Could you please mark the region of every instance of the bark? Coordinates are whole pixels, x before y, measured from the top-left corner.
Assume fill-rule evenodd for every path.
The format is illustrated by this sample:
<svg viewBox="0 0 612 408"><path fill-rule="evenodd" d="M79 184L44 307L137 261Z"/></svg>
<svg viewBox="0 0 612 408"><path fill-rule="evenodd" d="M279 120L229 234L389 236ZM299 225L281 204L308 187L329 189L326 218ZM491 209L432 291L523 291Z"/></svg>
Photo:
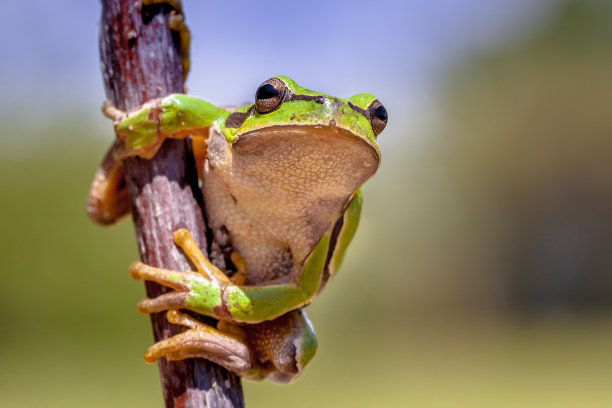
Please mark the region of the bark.
<svg viewBox="0 0 612 408"><path fill-rule="evenodd" d="M168 16L172 9L167 5L142 6L138 0L102 0L102 17L100 27L100 53L107 98L121 110L129 110L151 99L183 90L182 68L179 52L179 36L168 28ZM185 141L168 140L153 160L134 158L125 161L126 179L131 199L132 211L139 249L142 261L150 265L177 270L190 270L187 260L174 244L172 234L179 228L187 228L204 251L207 247L205 223L201 207L196 198L199 194L194 166L188 166ZM192 359L175 362L162 358L158 362L164 399L166 407L244 407L240 379L213 363L201 359ZM151 315L155 341L170 337L184 329L168 324L164 313ZM147 282L146 289L148 297L156 297L168 290L159 285Z"/></svg>

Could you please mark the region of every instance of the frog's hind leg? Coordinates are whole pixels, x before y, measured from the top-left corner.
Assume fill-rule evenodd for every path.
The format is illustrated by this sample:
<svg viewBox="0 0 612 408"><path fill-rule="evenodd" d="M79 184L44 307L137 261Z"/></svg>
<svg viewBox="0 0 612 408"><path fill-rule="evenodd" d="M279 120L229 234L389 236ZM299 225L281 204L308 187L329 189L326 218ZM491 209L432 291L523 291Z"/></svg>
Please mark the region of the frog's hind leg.
<svg viewBox="0 0 612 408"><path fill-rule="evenodd" d="M245 326L245 331L262 367L266 367L265 374L270 380L281 383L287 383L293 381L299 376L316 352L317 342L312 326L303 310L295 310L273 320L267 321L254 325Z"/></svg>
<svg viewBox="0 0 612 408"><path fill-rule="evenodd" d="M316 336L303 310L293 311L276 319L253 325L240 326L222 321L218 322L217 328L211 327L175 309L168 311L167 318L170 323L186 326L189 330L152 345L145 353L145 361L152 363L164 356L171 360L180 360L190 358L203 358L212 361L241 376L251 380L261 380L265 378L281 383L287 383L296 379L314 355L317 347Z"/></svg>
<svg viewBox="0 0 612 408"><path fill-rule="evenodd" d="M214 362L239 375L246 375L253 367L253 354L240 329L229 331L218 330L176 310L170 310L167 314L167 319L171 323L188 327L188 330L153 345L146 351L144 357L147 362L152 363L164 356L171 360L180 360L190 358L204 358Z"/></svg>
<svg viewBox="0 0 612 408"><path fill-rule="evenodd" d="M93 221L102 225L108 225L112 224L130 212L130 201L125 179L124 169L121 161L115 159L115 152L120 145L116 141L106 154L102 162L96 172L89 191L86 206L86 212Z"/></svg>

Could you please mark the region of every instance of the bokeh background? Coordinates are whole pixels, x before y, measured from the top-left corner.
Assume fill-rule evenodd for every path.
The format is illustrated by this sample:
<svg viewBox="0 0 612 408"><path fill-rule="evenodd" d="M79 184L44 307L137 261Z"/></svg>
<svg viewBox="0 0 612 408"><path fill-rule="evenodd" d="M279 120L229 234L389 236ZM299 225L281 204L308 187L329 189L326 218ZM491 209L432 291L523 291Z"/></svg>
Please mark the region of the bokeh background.
<svg viewBox="0 0 612 408"><path fill-rule="evenodd" d="M467 0L260 2L183 1L193 39L189 92L225 106L251 100L258 83L277 73L287 74L306 87L341 96L366 91L376 94L389 110L389 125L379 139L384 159L378 175L366 185L362 224L339 276L308 309L320 341L318 354L299 381L286 387L268 383L243 383L248 407L612 407L612 7L605 0ZM92 224L83 213L90 178L112 137L111 124L99 113L103 92L96 45L100 4L73 0L4 3L0 27L0 277L0 404L4 407L162 407L157 368L142 361L142 352L153 341L148 319L136 313L135 302L144 295L143 285L128 278L127 265L138 257L130 220L105 230Z"/></svg>

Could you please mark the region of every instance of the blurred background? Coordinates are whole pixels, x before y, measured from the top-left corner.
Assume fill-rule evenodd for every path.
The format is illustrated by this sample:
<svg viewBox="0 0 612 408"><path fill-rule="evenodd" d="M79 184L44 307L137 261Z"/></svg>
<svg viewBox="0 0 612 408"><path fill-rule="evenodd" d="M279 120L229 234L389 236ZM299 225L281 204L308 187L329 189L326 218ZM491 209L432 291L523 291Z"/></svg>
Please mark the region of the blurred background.
<svg viewBox="0 0 612 408"><path fill-rule="evenodd" d="M308 309L320 340L318 353L300 380L290 386L244 382L247 407L577 407L612 407L612 74L612 6L605 0L521 0L493 2L484 0L382 1L251 2L238 6L225 2L184 1L186 20L193 34L192 69L187 83L190 93L226 106L251 100L257 85L274 74L285 74L309 88L345 97L359 92L374 92L389 110L389 125L379 139L384 161L378 175L365 186L365 204L361 227L336 280ZM152 341L149 319L138 314L134 304L144 293L143 284L129 279L126 266L138 256L130 220L106 230L91 223L83 212L89 181L114 134L99 110L104 97L98 59L97 36L100 5L96 2L34 0L3 5L0 51L0 259L2 282L0 293L0 396L3 407L162 407L157 367L143 363L142 354Z"/></svg>

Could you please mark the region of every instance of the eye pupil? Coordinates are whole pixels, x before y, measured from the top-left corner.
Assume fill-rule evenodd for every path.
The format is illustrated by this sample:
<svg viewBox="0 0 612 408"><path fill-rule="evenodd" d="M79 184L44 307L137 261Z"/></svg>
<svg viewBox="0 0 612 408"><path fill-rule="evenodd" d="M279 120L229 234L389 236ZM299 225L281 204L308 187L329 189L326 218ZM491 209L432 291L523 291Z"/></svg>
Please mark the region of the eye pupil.
<svg viewBox="0 0 612 408"><path fill-rule="evenodd" d="M278 96L279 94L278 90L272 85L270 84L263 84L257 91L256 98L259 99L264 100L274 98Z"/></svg>
<svg viewBox="0 0 612 408"><path fill-rule="evenodd" d="M377 107L373 113L378 119L384 122L386 122L388 118L387 112L383 105L381 105Z"/></svg>
<svg viewBox="0 0 612 408"><path fill-rule="evenodd" d="M264 114L273 111L282 105L284 97L286 93L286 84L278 78L271 78L260 85L256 92L255 99L255 107L258 113Z"/></svg>
<svg viewBox="0 0 612 408"><path fill-rule="evenodd" d="M376 136L382 132L385 127L387 123L388 115L386 110L382 104L377 100L371 103L368 109L369 112L371 125L375 135Z"/></svg>

